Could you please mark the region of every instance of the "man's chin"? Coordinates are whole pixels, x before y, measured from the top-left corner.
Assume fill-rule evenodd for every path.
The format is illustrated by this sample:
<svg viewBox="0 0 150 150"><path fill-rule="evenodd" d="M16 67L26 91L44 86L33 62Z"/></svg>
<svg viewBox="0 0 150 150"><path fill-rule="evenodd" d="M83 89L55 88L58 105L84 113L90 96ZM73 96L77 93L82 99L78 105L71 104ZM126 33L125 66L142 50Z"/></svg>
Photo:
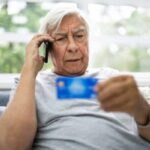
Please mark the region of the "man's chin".
<svg viewBox="0 0 150 150"><path fill-rule="evenodd" d="M75 67L71 68L71 66L69 69L69 66L66 70L66 75L71 76L77 76L81 75L85 73L87 67L83 66L81 67Z"/></svg>
<svg viewBox="0 0 150 150"><path fill-rule="evenodd" d="M67 67L69 68L59 71L54 70L55 73L60 75L67 76L79 76L84 74L86 70L86 67L80 68L71 68Z"/></svg>

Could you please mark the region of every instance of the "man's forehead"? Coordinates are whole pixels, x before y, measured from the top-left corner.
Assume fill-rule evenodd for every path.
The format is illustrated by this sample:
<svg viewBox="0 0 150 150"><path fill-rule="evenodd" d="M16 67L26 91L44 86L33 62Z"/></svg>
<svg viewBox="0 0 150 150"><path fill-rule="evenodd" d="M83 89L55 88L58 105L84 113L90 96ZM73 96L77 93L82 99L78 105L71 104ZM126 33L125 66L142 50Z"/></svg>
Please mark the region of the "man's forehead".
<svg viewBox="0 0 150 150"><path fill-rule="evenodd" d="M66 34L71 30L72 33L74 33L82 31L86 31L86 26L82 25L78 26L74 28L72 28L70 29L69 27L64 30L60 28L56 31L54 32L53 33L53 34L58 35L62 34Z"/></svg>

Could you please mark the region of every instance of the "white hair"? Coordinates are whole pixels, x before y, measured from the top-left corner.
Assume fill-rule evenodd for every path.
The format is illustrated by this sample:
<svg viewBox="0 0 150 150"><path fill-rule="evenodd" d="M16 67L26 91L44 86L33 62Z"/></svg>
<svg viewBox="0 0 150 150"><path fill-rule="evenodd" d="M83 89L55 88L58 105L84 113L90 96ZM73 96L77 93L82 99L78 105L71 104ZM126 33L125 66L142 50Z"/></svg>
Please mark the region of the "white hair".
<svg viewBox="0 0 150 150"><path fill-rule="evenodd" d="M57 4L55 8L54 6L48 13L45 17L41 25L39 32L43 34L46 33L47 33L51 30L53 30L53 31L58 29L60 25L62 20L65 16L73 14L81 16L81 17L85 23L86 29L87 27L87 33L89 29L89 25L86 17L85 14L76 7L74 6L65 6L61 4Z"/></svg>

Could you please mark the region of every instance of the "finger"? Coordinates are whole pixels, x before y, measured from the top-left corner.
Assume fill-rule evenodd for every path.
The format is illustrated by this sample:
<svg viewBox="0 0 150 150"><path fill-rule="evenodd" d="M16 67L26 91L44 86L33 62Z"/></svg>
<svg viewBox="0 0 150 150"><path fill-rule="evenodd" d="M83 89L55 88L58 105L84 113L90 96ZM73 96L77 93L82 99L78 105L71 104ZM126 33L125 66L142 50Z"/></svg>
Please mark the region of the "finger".
<svg viewBox="0 0 150 150"><path fill-rule="evenodd" d="M54 39L52 37L45 35L38 37L37 40L37 44L39 48L40 46L44 41L48 41L52 43L54 42Z"/></svg>
<svg viewBox="0 0 150 150"><path fill-rule="evenodd" d="M44 62L44 56L39 56L39 59Z"/></svg>
<svg viewBox="0 0 150 150"><path fill-rule="evenodd" d="M129 101L129 99L127 95L128 94L122 94L124 95L120 95L116 97L112 98L108 101L105 101L101 102L101 107L106 111L120 111L123 105L123 107L126 107Z"/></svg>
<svg viewBox="0 0 150 150"><path fill-rule="evenodd" d="M48 34L37 34L39 35L35 35L32 39L31 42L33 46L33 43L35 43L35 46L40 47L41 44L43 44L41 43L45 41L54 42L54 39Z"/></svg>
<svg viewBox="0 0 150 150"><path fill-rule="evenodd" d="M35 37L34 35L32 39L34 40L43 36L47 36L47 37L51 38L52 42L54 39L52 38L53 37L48 34L36 34Z"/></svg>
<svg viewBox="0 0 150 150"><path fill-rule="evenodd" d="M127 80L129 78L133 76L125 75L120 75L118 76L117 76L110 78L109 79L102 82L98 84L98 89L101 90L102 90L106 87L110 85L118 82L122 82Z"/></svg>
<svg viewBox="0 0 150 150"><path fill-rule="evenodd" d="M129 90L130 86L128 82L124 82L120 83L116 83L109 85L109 87L102 89L104 90L99 90L98 93L99 93L99 97L100 101L108 101L108 100L123 94L127 92Z"/></svg>
<svg viewBox="0 0 150 150"><path fill-rule="evenodd" d="M108 112L121 112L131 114L129 115L133 116L133 110L130 103L128 102L127 101L126 105L120 105L109 108L105 109L104 110Z"/></svg>
<svg viewBox="0 0 150 150"><path fill-rule="evenodd" d="M42 61L45 62L45 57L44 56L40 56Z"/></svg>

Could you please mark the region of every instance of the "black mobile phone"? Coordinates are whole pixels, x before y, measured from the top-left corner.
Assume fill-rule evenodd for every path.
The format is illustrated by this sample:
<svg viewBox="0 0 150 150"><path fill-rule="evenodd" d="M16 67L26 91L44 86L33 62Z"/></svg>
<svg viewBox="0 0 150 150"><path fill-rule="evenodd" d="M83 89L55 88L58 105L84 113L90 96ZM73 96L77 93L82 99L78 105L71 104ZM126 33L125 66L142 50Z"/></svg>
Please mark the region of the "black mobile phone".
<svg viewBox="0 0 150 150"><path fill-rule="evenodd" d="M48 61L48 54L52 49L52 43L48 41L44 41L44 48L45 46L44 50L45 48L45 53L44 62L47 63Z"/></svg>

